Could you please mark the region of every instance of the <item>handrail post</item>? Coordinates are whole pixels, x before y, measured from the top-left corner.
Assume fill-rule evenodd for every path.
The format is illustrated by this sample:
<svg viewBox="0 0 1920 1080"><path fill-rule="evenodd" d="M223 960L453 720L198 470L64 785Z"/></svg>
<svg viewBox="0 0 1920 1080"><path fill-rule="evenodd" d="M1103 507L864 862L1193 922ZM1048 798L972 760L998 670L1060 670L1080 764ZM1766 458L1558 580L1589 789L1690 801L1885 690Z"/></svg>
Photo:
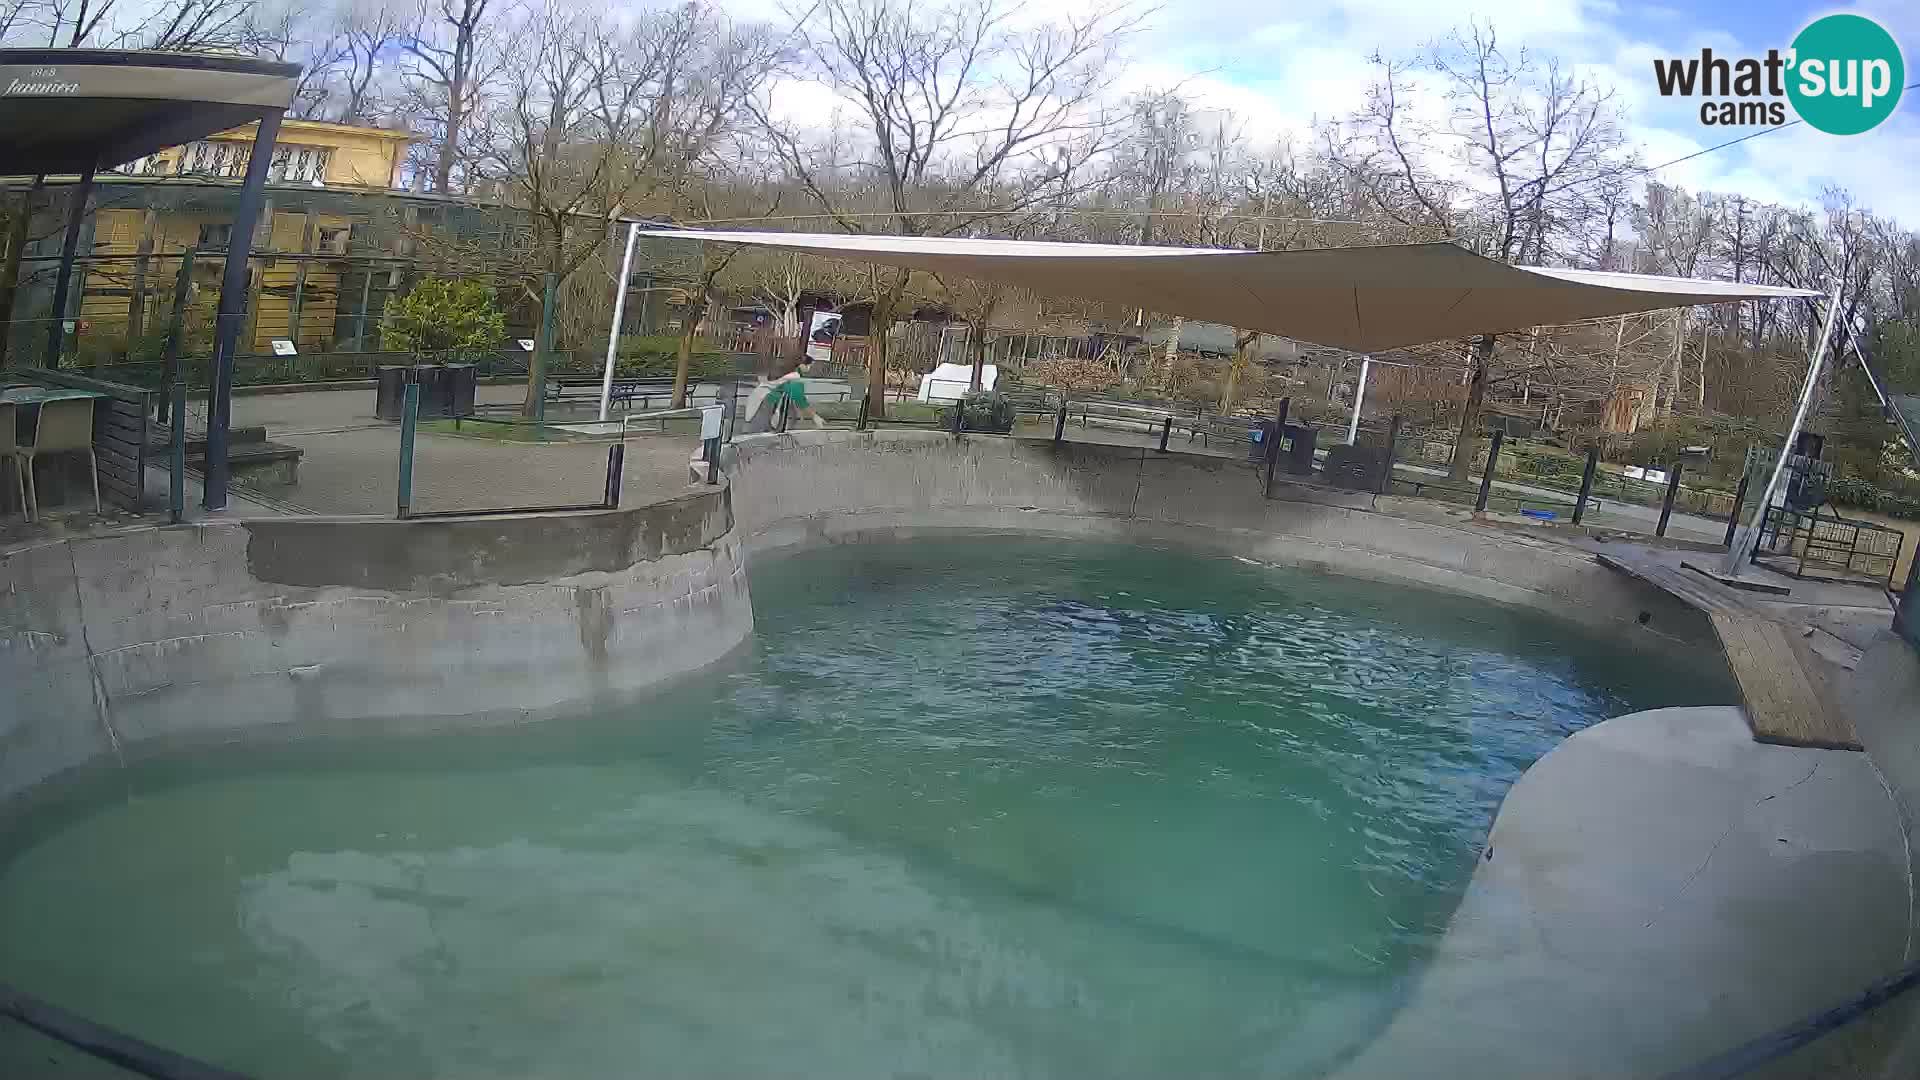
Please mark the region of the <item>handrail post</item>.
<svg viewBox="0 0 1920 1080"><path fill-rule="evenodd" d="M1263 489L1263 499L1270 499L1284 429L1290 406L1290 397L1283 397L1278 404L1272 437L1267 450L1265 475Z"/></svg>
<svg viewBox="0 0 1920 1080"><path fill-rule="evenodd" d="M1655 533L1656 537L1665 537L1679 485L1683 464L1677 461L1672 464L1661 512Z"/></svg>
<svg viewBox="0 0 1920 1080"><path fill-rule="evenodd" d="M604 505L609 509L618 508L623 486L624 443L620 442L609 447L607 472L604 499Z"/></svg>
<svg viewBox="0 0 1920 1080"><path fill-rule="evenodd" d="M1171 431L1172 421L1172 417L1169 416L1163 419L1163 425L1159 440L1158 451L1163 454L1168 452L1168 444Z"/></svg>
<svg viewBox="0 0 1920 1080"><path fill-rule="evenodd" d="M401 433L397 495L397 518L404 519L409 515L412 493L415 438L419 405L419 384L410 381L405 388Z"/></svg>
<svg viewBox="0 0 1920 1080"><path fill-rule="evenodd" d="M1489 455L1478 492L1474 512L1480 514L1485 512L1489 499L1498 459L1504 439L1504 428L1496 428L1492 433L1489 449Z"/></svg>
<svg viewBox="0 0 1920 1080"><path fill-rule="evenodd" d="M1750 473L1744 470L1737 486L1722 545L1731 547L1740 521L1740 517L1750 480Z"/></svg>
<svg viewBox="0 0 1920 1080"><path fill-rule="evenodd" d="M856 422L856 431L865 431L868 423L871 400L869 396L863 395L861 399Z"/></svg>
<svg viewBox="0 0 1920 1080"><path fill-rule="evenodd" d="M1580 525L1591 492L1599 455L1599 447L1595 445L1589 449L1583 473L1580 489L1572 519L1573 524Z"/></svg>
<svg viewBox="0 0 1920 1080"><path fill-rule="evenodd" d="M1064 431L1068 416L1068 404L1063 394L1056 416L1056 423L1053 441L1055 445L1062 444L1064 437Z"/></svg>
<svg viewBox="0 0 1920 1080"><path fill-rule="evenodd" d="M1386 441L1378 494L1390 494L1397 443L1397 439L1402 422L1402 414L1395 413L1391 418Z"/></svg>
<svg viewBox="0 0 1920 1080"><path fill-rule="evenodd" d="M185 500L186 418L186 389L184 380L176 380L170 388L169 507L171 523L178 524L183 520Z"/></svg>

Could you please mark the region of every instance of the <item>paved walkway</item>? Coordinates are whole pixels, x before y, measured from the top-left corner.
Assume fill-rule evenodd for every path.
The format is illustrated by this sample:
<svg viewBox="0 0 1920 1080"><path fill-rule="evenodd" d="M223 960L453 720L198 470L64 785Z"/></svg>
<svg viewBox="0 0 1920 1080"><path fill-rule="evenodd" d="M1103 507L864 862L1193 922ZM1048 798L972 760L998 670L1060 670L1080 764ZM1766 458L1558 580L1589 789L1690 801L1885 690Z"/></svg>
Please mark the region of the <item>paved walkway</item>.
<svg viewBox="0 0 1920 1080"><path fill-rule="evenodd" d="M261 490L269 499L320 514L392 515L397 510L399 425L375 418L373 390L235 396L233 410L235 426L266 426L270 440L303 449L297 486ZM598 503L603 497L609 445L604 442L521 443L443 434L423 429L416 434L412 509L424 512ZM636 435L627 441L623 473L622 506L658 501L688 490L687 462L699 440L689 435ZM483 404L514 404L525 398L522 386L480 386L476 399Z"/></svg>

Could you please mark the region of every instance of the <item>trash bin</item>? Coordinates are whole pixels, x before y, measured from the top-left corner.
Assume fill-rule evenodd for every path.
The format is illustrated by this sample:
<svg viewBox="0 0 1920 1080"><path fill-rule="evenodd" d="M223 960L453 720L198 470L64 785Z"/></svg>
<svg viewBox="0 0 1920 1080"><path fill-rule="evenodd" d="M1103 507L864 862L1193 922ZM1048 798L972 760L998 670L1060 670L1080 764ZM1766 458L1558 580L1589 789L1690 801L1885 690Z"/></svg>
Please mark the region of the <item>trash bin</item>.
<svg viewBox="0 0 1920 1080"><path fill-rule="evenodd" d="M1304 425L1286 424L1285 429L1287 442L1283 443L1282 450L1287 471L1296 475L1309 475L1313 472L1315 461L1314 454L1319 428Z"/></svg>
<svg viewBox="0 0 1920 1080"><path fill-rule="evenodd" d="M424 364L412 366L412 380L419 385L418 415L423 418L441 418L448 415L449 391L445 367L441 365Z"/></svg>
<svg viewBox="0 0 1920 1080"><path fill-rule="evenodd" d="M410 380L411 368L399 366L379 366L376 371L376 417L383 420L396 421L401 420L404 406L404 387Z"/></svg>
<svg viewBox="0 0 1920 1080"><path fill-rule="evenodd" d="M477 387L478 365L469 363L447 365L445 370L449 389L449 400L448 415L454 417L465 417L473 415Z"/></svg>
<svg viewBox="0 0 1920 1080"><path fill-rule="evenodd" d="M1266 460L1269 443L1275 427L1274 421L1269 419L1256 420L1248 432L1249 444L1248 460L1252 462L1262 462Z"/></svg>

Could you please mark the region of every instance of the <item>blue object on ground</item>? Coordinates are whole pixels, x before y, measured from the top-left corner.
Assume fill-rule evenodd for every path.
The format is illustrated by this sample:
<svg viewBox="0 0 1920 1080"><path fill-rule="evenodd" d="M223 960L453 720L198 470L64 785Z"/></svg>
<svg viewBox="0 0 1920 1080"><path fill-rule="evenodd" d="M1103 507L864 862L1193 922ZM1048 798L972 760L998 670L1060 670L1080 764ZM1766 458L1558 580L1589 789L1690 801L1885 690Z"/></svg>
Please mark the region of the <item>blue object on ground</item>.
<svg viewBox="0 0 1920 1080"><path fill-rule="evenodd" d="M1550 521L1557 520L1557 515L1555 511L1522 509L1521 514L1528 517L1546 521Z"/></svg>

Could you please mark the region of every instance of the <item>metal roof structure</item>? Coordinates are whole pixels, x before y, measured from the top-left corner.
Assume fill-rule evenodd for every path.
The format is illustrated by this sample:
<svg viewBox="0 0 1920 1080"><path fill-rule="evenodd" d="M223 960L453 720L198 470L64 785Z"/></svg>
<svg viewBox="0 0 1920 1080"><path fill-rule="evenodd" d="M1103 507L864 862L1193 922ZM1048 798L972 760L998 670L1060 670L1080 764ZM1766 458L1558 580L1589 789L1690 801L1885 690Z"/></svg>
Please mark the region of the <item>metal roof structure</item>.
<svg viewBox="0 0 1920 1080"><path fill-rule="evenodd" d="M64 49L0 50L0 174L62 174L109 169L154 152L257 121L268 111L283 112L290 104L300 70L299 65L243 57L116 50Z"/></svg>

